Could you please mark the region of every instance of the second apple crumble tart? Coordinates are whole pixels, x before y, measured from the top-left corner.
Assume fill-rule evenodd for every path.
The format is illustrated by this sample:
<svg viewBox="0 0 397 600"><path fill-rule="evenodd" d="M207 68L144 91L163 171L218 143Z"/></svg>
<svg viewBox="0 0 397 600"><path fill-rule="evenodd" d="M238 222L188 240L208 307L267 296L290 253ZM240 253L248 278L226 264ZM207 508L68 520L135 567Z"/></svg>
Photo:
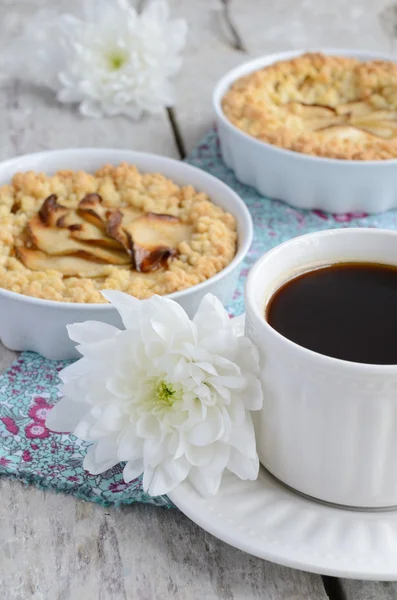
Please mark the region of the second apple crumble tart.
<svg viewBox="0 0 397 600"><path fill-rule="evenodd" d="M379 160L397 158L397 64L385 61L375 61L361 62L353 58L330 56L317 53L308 53L289 60L275 63L235 81L223 98L222 105L226 117L241 130L262 141L287 149L315 156L356 160Z"/></svg>

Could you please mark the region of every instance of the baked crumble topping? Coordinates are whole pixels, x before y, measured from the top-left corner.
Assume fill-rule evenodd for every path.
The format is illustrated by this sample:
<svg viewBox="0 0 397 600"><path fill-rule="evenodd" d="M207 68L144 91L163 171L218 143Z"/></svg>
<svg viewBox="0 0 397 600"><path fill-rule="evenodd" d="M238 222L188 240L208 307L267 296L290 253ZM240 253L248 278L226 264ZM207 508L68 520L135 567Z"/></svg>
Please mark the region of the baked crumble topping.
<svg viewBox="0 0 397 600"><path fill-rule="evenodd" d="M229 264L235 255L237 242L236 223L234 216L212 203L206 194L197 191L191 186L179 186L159 173L140 173L135 166L124 163L118 166L105 165L94 174L79 171L61 171L52 176L34 172L17 173L10 184L0 187L0 287L19 293L45 299L69 302L106 303L99 289L117 289L142 299L155 294L164 295L193 286L213 276Z"/></svg>
<svg viewBox="0 0 397 600"><path fill-rule="evenodd" d="M318 53L308 53L290 60L278 62L250 74L236 81L224 96L222 106L226 116L237 128L260 140L287 149L315 156L356 160L381 160L397 158L397 64L385 61L375 61L361 62L352 58L329 56Z"/></svg>

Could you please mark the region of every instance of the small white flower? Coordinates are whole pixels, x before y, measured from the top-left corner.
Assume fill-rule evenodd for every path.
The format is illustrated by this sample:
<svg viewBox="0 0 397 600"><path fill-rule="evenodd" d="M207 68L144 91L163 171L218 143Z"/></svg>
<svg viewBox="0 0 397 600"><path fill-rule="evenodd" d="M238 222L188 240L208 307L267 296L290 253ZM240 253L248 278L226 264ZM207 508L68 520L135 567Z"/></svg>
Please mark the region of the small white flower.
<svg viewBox="0 0 397 600"><path fill-rule="evenodd" d="M179 71L182 62L179 54L185 44L187 26L184 20L170 20L168 6L164 0L151 1L139 16L126 0L83 0L80 7L81 16L66 14L59 15L53 11L42 11L31 21L18 43L9 50L5 68L9 67L38 83L52 88L61 102L78 103L83 114L91 117L110 116L122 114L138 119L144 111L155 113L174 103L174 91L168 79Z"/></svg>
<svg viewBox="0 0 397 600"><path fill-rule="evenodd" d="M223 472L227 469L243 479L256 479L259 467L251 411L261 409L262 399L257 350L245 336L238 337L226 312L217 298L209 293L203 300L193 320L189 319L184 310L174 301L157 296L141 301L121 292L107 291L103 294L121 314L125 331L96 321L68 326L69 336L79 344L78 349L84 357L60 372L63 397L49 413L46 426L55 432L72 432L83 440L93 442L84 460L84 468L94 475L100 473L126 460L123 476L127 483L143 473L143 488L152 495L166 494L187 477L201 494L212 495L218 491Z"/></svg>

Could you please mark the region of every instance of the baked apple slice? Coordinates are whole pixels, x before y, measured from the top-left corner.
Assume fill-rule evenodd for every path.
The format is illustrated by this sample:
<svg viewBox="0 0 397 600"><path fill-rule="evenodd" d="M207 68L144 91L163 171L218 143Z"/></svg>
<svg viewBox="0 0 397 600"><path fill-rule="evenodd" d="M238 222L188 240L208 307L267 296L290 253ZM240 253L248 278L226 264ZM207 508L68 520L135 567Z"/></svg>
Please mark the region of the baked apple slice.
<svg viewBox="0 0 397 600"><path fill-rule="evenodd" d="M84 219L74 211L70 211L59 219L58 220L55 226L68 229L72 238L105 247L122 250L122 245L114 239L110 237L102 230Z"/></svg>
<svg viewBox="0 0 397 600"><path fill-rule="evenodd" d="M69 255L67 256L50 256L39 250L19 247L16 251L18 257L25 266L31 270L36 271L53 270L59 272L68 277L73 276L79 277L96 278L103 277L108 274L108 265L89 261L78 256Z"/></svg>
<svg viewBox="0 0 397 600"><path fill-rule="evenodd" d="M397 137L397 123L390 121L370 121L366 122L354 123L354 126L370 134L380 138L387 139L391 139Z"/></svg>
<svg viewBox="0 0 397 600"><path fill-rule="evenodd" d="M160 268L166 268L168 265L168 260L176 255L176 250L171 248L158 246L154 248L145 248L132 241L132 252L136 271L143 273L148 273L156 270Z"/></svg>
<svg viewBox="0 0 397 600"><path fill-rule="evenodd" d="M113 211L108 215L107 228L107 234L123 246L123 247L128 254L132 255L132 246L129 234L128 233L128 227L131 222L142 216L142 212L133 207L124 207Z"/></svg>
<svg viewBox="0 0 397 600"><path fill-rule="evenodd" d="M168 215L151 213L148 213L133 220L125 227L125 231L130 241L134 263L136 270L142 272L149 272L166 266L169 258L177 255L177 249L180 243L191 238L191 227L183 223L176 217Z"/></svg>
<svg viewBox="0 0 397 600"><path fill-rule="evenodd" d="M335 110L336 110L337 114L342 115L348 115L353 118L357 116L361 116L366 115L372 112L372 108L367 102L361 101L354 101L348 103L337 106Z"/></svg>
<svg viewBox="0 0 397 600"><path fill-rule="evenodd" d="M38 214L42 223L48 226L55 226L58 220L69 213L69 209L62 205L57 202L57 197L54 193L44 200L43 204L39 210Z"/></svg>
<svg viewBox="0 0 397 600"><path fill-rule="evenodd" d="M86 195L79 203L77 210L78 213L82 218L96 226L104 232L106 232L107 216L111 209L107 208L102 205L102 199L100 195L95 193Z"/></svg>
<svg viewBox="0 0 397 600"><path fill-rule="evenodd" d="M127 265L130 261L128 255L124 252L91 244L72 238L68 229L45 226L39 217L35 216L29 220L27 229L31 242L40 250L51 256L58 256L78 253L83 254L88 258L92 260L102 261L114 265Z"/></svg>
<svg viewBox="0 0 397 600"><path fill-rule="evenodd" d="M352 125L375 136L387 139L395 138L397 134L397 112L393 111L380 110L376 110L365 115L361 115L357 117L352 117L351 121Z"/></svg>
<svg viewBox="0 0 397 600"><path fill-rule="evenodd" d="M342 116L338 116L333 108L319 105L302 105L301 109L302 111L300 116L304 121L306 128L312 131L317 131L345 123L346 117Z"/></svg>

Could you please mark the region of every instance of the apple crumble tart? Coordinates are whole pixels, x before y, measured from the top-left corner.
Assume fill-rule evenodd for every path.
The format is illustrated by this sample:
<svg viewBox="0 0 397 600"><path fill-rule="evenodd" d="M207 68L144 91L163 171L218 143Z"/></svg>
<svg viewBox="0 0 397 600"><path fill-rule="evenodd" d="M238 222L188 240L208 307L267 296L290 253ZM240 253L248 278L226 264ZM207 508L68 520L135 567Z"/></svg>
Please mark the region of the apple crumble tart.
<svg viewBox="0 0 397 600"><path fill-rule="evenodd" d="M163 175L154 173L140 173L135 166L124 163L116 167L105 165L94 175L85 172L61 171L52 176L34 172L17 173L10 184L0 188L0 287L29 296L58 301L92 303L106 303L99 289L117 289L142 299L155 294L164 295L193 286L213 276L229 264L235 255L237 240L235 217L212 203L206 194L197 192L192 186L180 187Z"/></svg>
<svg viewBox="0 0 397 600"><path fill-rule="evenodd" d="M383 61L361 62L353 58L328 56L317 53L308 53L289 60L275 63L235 81L224 97L222 103L224 114L237 128L260 140L287 149L315 156L356 160L380 160L397 158L397 63Z"/></svg>

